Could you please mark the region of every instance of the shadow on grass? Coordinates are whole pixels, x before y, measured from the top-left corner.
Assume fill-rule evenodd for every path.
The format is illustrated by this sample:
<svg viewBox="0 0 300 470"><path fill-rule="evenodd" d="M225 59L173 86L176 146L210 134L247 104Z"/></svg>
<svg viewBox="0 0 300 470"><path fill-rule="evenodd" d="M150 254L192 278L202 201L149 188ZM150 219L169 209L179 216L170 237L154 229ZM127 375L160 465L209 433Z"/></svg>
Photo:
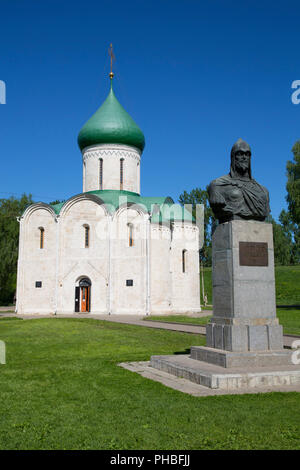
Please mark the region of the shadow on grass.
<svg viewBox="0 0 300 470"><path fill-rule="evenodd" d="M20 321L18 320L23 320L23 318L7 316L8 317L0 315L0 320L5 321L11 321L15 320Z"/></svg>
<svg viewBox="0 0 300 470"><path fill-rule="evenodd" d="M291 309L296 310L300 310L300 305L298 304L294 305L276 305L277 308L285 309L289 310Z"/></svg>
<svg viewBox="0 0 300 470"><path fill-rule="evenodd" d="M175 355L190 354L190 348L188 348L183 351L178 351L174 352L174 356Z"/></svg>

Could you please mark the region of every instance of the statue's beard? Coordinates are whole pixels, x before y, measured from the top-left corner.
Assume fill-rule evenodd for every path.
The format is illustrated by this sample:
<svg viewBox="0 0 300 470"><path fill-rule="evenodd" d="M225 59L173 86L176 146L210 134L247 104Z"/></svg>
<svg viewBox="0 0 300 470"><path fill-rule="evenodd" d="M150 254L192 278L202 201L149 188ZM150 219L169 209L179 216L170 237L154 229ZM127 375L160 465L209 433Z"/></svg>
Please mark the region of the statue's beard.
<svg viewBox="0 0 300 470"><path fill-rule="evenodd" d="M246 163L241 162L239 163L236 162L235 167L237 172L244 176L245 175L248 173L249 173L249 168L248 163L244 162Z"/></svg>

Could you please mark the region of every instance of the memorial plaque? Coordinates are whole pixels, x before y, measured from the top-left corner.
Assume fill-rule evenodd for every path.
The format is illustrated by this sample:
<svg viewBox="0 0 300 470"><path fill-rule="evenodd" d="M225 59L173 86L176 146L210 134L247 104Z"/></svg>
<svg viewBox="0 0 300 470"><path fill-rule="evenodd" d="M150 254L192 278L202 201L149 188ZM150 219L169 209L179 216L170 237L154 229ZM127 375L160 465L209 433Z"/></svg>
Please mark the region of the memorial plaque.
<svg viewBox="0 0 300 470"><path fill-rule="evenodd" d="M268 266L268 244L265 242L239 242L239 256L240 266Z"/></svg>

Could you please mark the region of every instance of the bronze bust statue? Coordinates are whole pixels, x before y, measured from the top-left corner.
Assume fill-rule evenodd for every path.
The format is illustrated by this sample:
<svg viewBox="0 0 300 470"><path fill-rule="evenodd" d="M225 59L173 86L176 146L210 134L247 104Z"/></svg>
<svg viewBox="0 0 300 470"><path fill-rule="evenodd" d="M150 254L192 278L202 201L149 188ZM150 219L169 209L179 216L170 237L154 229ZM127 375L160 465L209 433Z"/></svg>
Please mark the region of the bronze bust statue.
<svg viewBox="0 0 300 470"><path fill-rule="evenodd" d="M263 186L259 184L252 178L251 169L251 149L247 142L240 139L233 145L231 152L231 165L229 174L213 180L208 187L209 201L214 214L220 223L238 219L264 221L270 212L268 190Z"/></svg>

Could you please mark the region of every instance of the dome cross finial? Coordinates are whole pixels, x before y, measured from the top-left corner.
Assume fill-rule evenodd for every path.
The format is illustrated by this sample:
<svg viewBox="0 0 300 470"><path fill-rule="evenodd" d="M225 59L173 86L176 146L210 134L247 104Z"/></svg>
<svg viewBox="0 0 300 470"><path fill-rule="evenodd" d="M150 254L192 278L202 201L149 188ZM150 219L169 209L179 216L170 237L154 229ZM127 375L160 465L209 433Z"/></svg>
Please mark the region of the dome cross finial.
<svg viewBox="0 0 300 470"><path fill-rule="evenodd" d="M112 71L112 66L113 62L115 59L115 55L114 55L112 43L111 42L109 50L110 62L110 72L109 76L111 80L113 79L114 75L114 73Z"/></svg>

